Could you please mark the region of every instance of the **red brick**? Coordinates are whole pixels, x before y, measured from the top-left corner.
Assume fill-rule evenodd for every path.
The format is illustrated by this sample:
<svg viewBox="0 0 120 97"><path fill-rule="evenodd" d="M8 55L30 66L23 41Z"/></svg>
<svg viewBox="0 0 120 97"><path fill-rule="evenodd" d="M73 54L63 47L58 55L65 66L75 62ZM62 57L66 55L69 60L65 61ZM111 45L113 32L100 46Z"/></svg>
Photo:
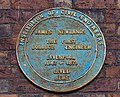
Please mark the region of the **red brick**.
<svg viewBox="0 0 120 97"><path fill-rule="evenodd" d="M9 60L8 58L10 64L13 65L17 65L17 57L15 51L9 51L8 56Z"/></svg>
<svg viewBox="0 0 120 97"><path fill-rule="evenodd" d="M108 94L108 97L120 97L120 94L114 93L116 94Z"/></svg>
<svg viewBox="0 0 120 97"><path fill-rule="evenodd" d="M3 78L24 78L24 76L22 72L18 66L16 56L15 51L0 51L0 79Z"/></svg>
<svg viewBox="0 0 120 97"><path fill-rule="evenodd" d="M115 79L106 78L103 78L99 79L95 79L97 80L93 82L82 89L78 90L81 92L106 92L107 91L108 92L115 91L117 87L116 88L117 80ZM39 88L35 86L33 85L35 84L33 84L28 81L24 79L20 80L22 79L13 79L15 80L11 80L9 84L10 89L9 92L16 92L17 94L17 92L21 93L22 92L23 93L28 92L26 93L30 93L34 92L35 93L42 92L44 91ZM13 85L14 83L14 87Z"/></svg>
<svg viewBox="0 0 120 97"><path fill-rule="evenodd" d="M35 14L31 12L33 11L22 11L16 10L12 10L11 13L12 14L11 17L12 26L11 24L12 30L12 36L13 38L17 38L20 32L20 31L24 25L28 20L30 18Z"/></svg>
<svg viewBox="0 0 120 97"><path fill-rule="evenodd" d="M61 93L60 94L50 93L43 93L41 94L20 94L20 96L18 97L105 97L105 95L103 94L96 94L98 93L94 94L92 94L88 93L90 94L82 93L69 93L65 94Z"/></svg>
<svg viewBox="0 0 120 97"><path fill-rule="evenodd" d="M18 97L18 95L16 94L0 94L0 97Z"/></svg>
<svg viewBox="0 0 120 97"><path fill-rule="evenodd" d="M87 85L83 88L80 90L78 91L83 92L112 92L116 91L117 87L116 86L118 80L113 78L112 79L110 78L99 78L93 81L88 85Z"/></svg>
<svg viewBox="0 0 120 97"><path fill-rule="evenodd" d="M106 97L106 95L102 93L103 94L88 94L87 97Z"/></svg>
<svg viewBox="0 0 120 97"><path fill-rule="evenodd" d="M120 61L120 51L116 51L117 62L119 65Z"/></svg>
<svg viewBox="0 0 120 97"><path fill-rule="evenodd" d="M12 37L14 38L18 38L18 36L23 26L24 25L18 24L13 24L12 27Z"/></svg>
<svg viewBox="0 0 120 97"><path fill-rule="evenodd" d="M10 0L0 0L0 9L10 9Z"/></svg>
<svg viewBox="0 0 120 97"><path fill-rule="evenodd" d="M96 2L92 2L95 0L74 0L77 2L74 2L74 7L77 8L81 8L85 9L86 8L92 8L94 6L92 5L96 5L94 3ZM103 1L101 0L98 1L101 2L99 6L102 8L104 8L104 3L100 1Z"/></svg>
<svg viewBox="0 0 120 97"><path fill-rule="evenodd" d="M35 12L31 11L23 11L22 13L22 17L25 22L29 20L28 19L32 18L33 15L35 15Z"/></svg>
<svg viewBox="0 0 120 97"><path fill-rule="evenodd" d="M120 10L106 10L105 14L105 18L106 22L110 23L112 22L116 23L114 22L120 22Z"/></svg>
<svg viewBox="0 0 120 97"><path fill-rule="evenodd" d="M9 24L3 24L1 25L0 26L0 38L3 37L11 37L12 32L11 27L11 25Z"/></svg>
<svg viewBox="0 0 120 97"><path fill-rule="evenodd" d="M94 20L94 21L100 23L98 24L103 23L104 23L105 19L104 18L104 11L102 10L89 10L91 9L87 10L83 10L81 9L80 11L87 15Z"/></svg>
<svg viewBox="0 0 120 97"><path fill-rule="evenodd" d="M22 25L24 25L26 21L25 21L24 17L25 18L24 14L30 11L17 10L13 9L11 11L11 16L10 16L12 24L15 24L19 26ZM25 17L31 17L33 15L27 14L28 16ZM31 14L33 14L35 13L32 13L30 10Z"/></svg>
<svg viewBox="0 0 120 97"><path fill-rule="evenodd" d="M19 0L15 1L17 0L12 0L12 8L15 9L31 9L38 10L39 8L39 10L48 8L52 7L53 3L53 1L51 0Z"/></svg>
<svg viewBox="0 0 120 97"><path fill-rule="evenodd" d="M105 5L105 8L108 9L114 9L114 8L118 9L117 4L115 0L101 0L104 1ZM98 5L99 5L99 4L98 3Z"/></svg>
<svg viewBox="0 0 120 97"><path fill-rule="evenodd" d="M15 51L0 51L0 65L17 65L18 64L17 61L16 55Z"/></svg>
<svg viewBox="0 0 120 97"><path fill-rule="evenodd" d="M38 12L40 11L36 10L38 11L29 10L31 11L18 10L13 10L11 11L11 15L10 19L11 17L11 22L19 26L23 25L22 26L29 20L27 19L29 19Z"/></svg>
<svg viewBox="0 0 120 97"><path fill-rule="evenodd" d="M98 93L94 94L96 93L92 94L88 93L89 94L85 93L79 93L75 94L76 93L72 94L67 94L62 96L63 97L105 97L105 94L96 94ZM48 97L49 97L49 96L48 95ZM60 96L60 97L61 97L61 96Z"/></svg>
<svg viewBox="0 0 120 97"><path fill-rule="evenodd" d="M60 95L56 94L57 95L53 94L55 95L48 94L46 94L41 97L62 97L60 96L64 97L63 96L59 94Z"/></svg>
<svg viewBox="0 0 120 97"><path fill-rule="evenodd" d="M8 52L6 51L0 51L0 58L4 58L8 56Z"/></svg>
<svg viewBox="0 0 120 97"><path fill-rule="evenodd" d="M9 89L9 84L8 80L4 79L0 79L0 94L7 93Z"/></svg>
<svg viewBox="0 0 120 97"><path fill-rule="evenodd" d="M35 10L17 10L13 9L11 10L11 14L10 18L12 23L18 25L19 26L23 25L22 26L28 21L28 19L32 18L32 16L34 16L37 12L38 14L39 10L33 11Z"/></svg>
<svg viewBox="0 0 120 97"><path fill-rule="evenodd" d="M120 25L118 26L117 27L117 35L120 36Z"/></svg>
<svg viewBox="0 0 120 97"><path fill-rule="evenodd" d="M23 79L13 79L9 80L9 92L20 93L40 93L45 91L39 87L38 87L32 83L28 80L27 79L27 78Z"/></svg>
<svg viewBox="0 0 120 97"><path fill-rule="evenodd" d="M112 66L110 67L106 67L106 77L120 77L120 66Z"/></svg>
<svg viewBox="0 0 120 97"><path fill-rule="evenodd" d="M104 21L104 16L103 11L99 10L89 10L86 14L92 18L95 22L104 22L105 20Z"/></svg>
<svg viewBox="0 0 120 97"><path fill-rule="evenodd" d="M24 10L20 10L12 9L9 17L10 17L12 25L13 24L15 24L19 26L20 25L22 25L23 26L28 20L29 19L34 15L35 15L36 11L32 10L28 11ZM38 9L37 12L39 12Z"/></svg>
<svg viewBox="0 0 120 97"><path fill-rule="evenodd" d="M104 36L115 36L115 32L116 26L115 24L107 24L103 23L105 24L101 23L99 24L98 24L102 31Z"/></svg>
<svg viewBox="0 0 120 97"><path fill-rule="evenodd" d="M3 23L10 23L11 21L10 17L11 15L10 10L0 10L0 21L1 25Z"/></svg>
<svg viewBox="0 0 120 97"><path fill-rule="evenodd" d="M120 49L120 38L118 37L106 37L105 39L106 41L107 49L111 49L118 50Z"/></svg>
<svg viewBox="0 0 120 97"><path fill-rule="evenodd" d="M113 50L107 50L105 62L105 64L110 65L116 64L116 58L115 51Z"/></svg>
<svg viewBox="0 0 120 97"><path fill-rule="evenodd" d="M28 94L20 94L19 97L43 97L43 94L30 94L26 93Z"/></svg>
<svg viewBox="0 0 120 97"><path fill-rule="evenodd" d="M8 55L8 51L0 51L0 65L4 65L9 64L9 61L8 58L9 60Z"/></svg>
<svg viewBox="0 0 120 97"><path fill-rule="evenodd" d="M57 7L70 7L71 9L72 5L72 0L55 0L54 2L54 6Z"/></svg>
<svg viewBox="0 0 120 97"><path fill-rule="evenodd" d="M18 67L19 66L13 66L9 65L3 66L5 65L0 65L0 76L1 80L3 78L21 78L22 77L23 79L23 76L21 72Z"/></svg>
<svg viewBox="0 0 120 97"><path fill-rule="evenodd" d="M4 65L9 63L8 58L8 51L0 51L0 65Z"/></svg>
<svg viewBox="0 0 120 97"><path fill-rule="evenodd" d="M18 10L13 9L11 12L11 19L12 23L14 23L18 25L22 25L25 24L26 20L27 22L29 18L30 19L34 14L35 16L36 11L30 10L31 11Z"/></svg>
<svg viewBox="0 0 120 97"><path fill-rule="evenodd" d="M15 50L16 46L16 38L4 38L0 39L0 50Z"/></svg>
<svg viewBox="0 0 120 97"><path fill-rule="evenodd" d="M113 8L117 8L117 3L113 0L74 0L75 2L74 3L74 7L77 8L82 8L83 9L90 8L88 9L93 8L98 8L96 9L100 8L98 9L105 8L110 9L108 8L112 9Z"/></svg>
<svg viewBox="0 0 120 97"><path fill-rule="evenodd" d="M11 13L10 18L12 23L18 23L18 21L19 21L21 16L20 11L21 10L16 10L12 9L10 15Z"/></svg>

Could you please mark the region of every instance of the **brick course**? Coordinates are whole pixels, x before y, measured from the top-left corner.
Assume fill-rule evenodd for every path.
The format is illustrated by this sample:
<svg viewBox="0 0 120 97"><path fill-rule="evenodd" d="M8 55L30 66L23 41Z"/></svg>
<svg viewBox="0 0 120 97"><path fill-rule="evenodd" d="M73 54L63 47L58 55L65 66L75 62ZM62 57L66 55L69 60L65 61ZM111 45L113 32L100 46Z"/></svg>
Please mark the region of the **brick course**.
<svg viewBox="0 0 120 97"><path fill-rule="evenodd" d="M0 0L0 97L120 97L120 0ZM101 71L97 77L87 85L84 87L78 90L73 92L65 93L58 94L44 90L38 87L29 81L24 75L20 69L18 65L17 58L16 60L15 47L17 38L20 31L25 22L34 15L34 14L47 8L51 8L53 7L68 7L76 9L88 15L94 20L95 20L101 29L105 37L105 39L107 47L106 57L104 65Z"/></svg>
<svg viewBox="0 0 120 97"><path fill-rule="evenodd" d="M28 9L32 9L36 10L43 9L47 8L52 7L53 3L52 0L12 0L12 8L15 9L26 9L24 10Z"/></svg>

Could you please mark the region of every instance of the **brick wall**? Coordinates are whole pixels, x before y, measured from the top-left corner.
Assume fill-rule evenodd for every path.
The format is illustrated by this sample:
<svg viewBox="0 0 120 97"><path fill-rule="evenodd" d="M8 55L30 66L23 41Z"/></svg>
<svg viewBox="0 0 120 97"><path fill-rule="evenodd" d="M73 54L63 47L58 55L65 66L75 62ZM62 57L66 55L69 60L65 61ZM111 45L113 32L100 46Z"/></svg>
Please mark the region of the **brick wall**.
<svg viewBox="0 0 120 97"><path fill-rule="evenodd" d="M0 97L120 97L120 0L0 0ZM58 6L74 8L88 15L94 20L95 20L101 29L105 37L106 42L107 46L107 54L105 62L103 67L99 75L93 81L83 88L73 92L61 94L52 93L37 87L28 80L27 79L23 74L18 66L17 60L16 59L15 50L16 40L21 28L28 19L36 13L47 8L55 7L59 7Z"/></svg>

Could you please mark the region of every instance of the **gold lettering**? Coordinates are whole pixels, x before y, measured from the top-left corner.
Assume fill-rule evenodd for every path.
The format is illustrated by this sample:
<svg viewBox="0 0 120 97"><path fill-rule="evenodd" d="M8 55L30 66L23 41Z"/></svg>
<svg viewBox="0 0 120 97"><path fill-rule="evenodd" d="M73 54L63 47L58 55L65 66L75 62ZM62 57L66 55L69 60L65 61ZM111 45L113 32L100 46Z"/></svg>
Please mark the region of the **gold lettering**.
<svg viewBox="0 0 120 97"><path fill-rule="evenodd" d="M49 60L66 60L64 59L69 60L75 60L74 56L70 55L50 55L46 56L46 59Z"/></svg>
<svg viewBox="0 0 120 97"><path fill-rule="evenodd" d="M77 60L69 60L71 61L66 61L66 64L70 66L76 65L75 66L79 64L75 61Z"/></svg>
<svg viewBox="0 0 120 97"><path fill-rule="evenodd" d="M51 35L52 33L52 31L50 30L37 30L35 33L35 35Z"/></svg>
<svg viewBox="0 0 120 97"><path fill-rule="evenodd" d="M78 18L82 20L83 20L84 16L82 15Z"/></svg>
<svg viewBox="0 0 120 97"><path fill-rule="evenodd" d="M65 46L65 50L90 50L91 48L91 46L89 45L79 44L75 44L73 45L67 45Z"/></svg>
<svg viewBox="0 0 120 97"><path fill-rule="evenodd" d="M75 44L76 43L76 39L74 38L73 38L66 40L62 40L62 44Z"/></svg>
<svg viewBox="0 0 120 97"><path fill-rule="evenodd" d="M55 49L54 45L33 45L32 48L32 50L54 50Z"/></svg>
<svg viewBox="0 0 120 97"><path fill-rule="evenodd" d="M61 10L61 14L64 15L76 16L76 12L72 11L65 10Z"/></svg>
<svg viewBox="0 0 120 97"><path fill-rule="evenodd" d="M36 19L37 21L41 21L39 20L42 19L44 16L41 14L37 16Z"/></svg>
<svg viewBox="0 0 120 97"><path fill-rule="evenodd" d="M53 16L55 12L53 11L55 10L50 10L52 11L48 11L48 15L51 16Z"/></svg>
<svg viewBox="0 0 120 97"><path fill-rule="evenodd" d="M59 75L55 76L54 80L57 81L68 81L69 80L69 76L65 75Z"/></svg>
<svg viewBox="0 0 120 97"><path fill-rule="evenodd" d="M56 66L57 64L57 62L55 61L46 61L45 64L45 66Z"/></svg>
<svg viewBox="0 0 120 97"><path fill-rule="evenodd" d="M93 26L91 28L93 32L96 28L96 26Z"/></svg>
<svg viewBox="0 0 120 97"><path fill-rule="evenodd" d="M57 39L53 38L52 38L48 40L46 40L47 44L57 44Z"/></svg>
<svg viewBox="0 0 120 97"><path fill-rule="evenodd" d="M70 69L64 68L60 68L62 69L55 69L54 74L70 74Z"/></svg>
<svg viewBox="0 0 120 97"><path fill-rule="evenodd" d="M20 37L20 41L23 42L25 41L26 37L27 36L23 35Z"/></svg>
<svg viewBox="0 0 120 97"><path fill-rule="evenodd" d="M94 32L95 34L100 33L99 30L96 29Z"/></svg>
<svg viewBox="0 0 120 97"><path fill-rule="evenodd" d="M71 34L81 34L85 33L85 29L80 29L82 30L57 30L58 34L58 35Z"/></svg>
<svg viewBox="0 0 120 97"><path fill-rule="evenodd" d="M99 41L98 44L101 45L104 43L101 41Z"/></svg>
<svg viewBox="0 0 120 97"><path fill-rule="evenodd" d="M58 34L58 35L63 34L64 34L64 30L57 30Z"/></svg>

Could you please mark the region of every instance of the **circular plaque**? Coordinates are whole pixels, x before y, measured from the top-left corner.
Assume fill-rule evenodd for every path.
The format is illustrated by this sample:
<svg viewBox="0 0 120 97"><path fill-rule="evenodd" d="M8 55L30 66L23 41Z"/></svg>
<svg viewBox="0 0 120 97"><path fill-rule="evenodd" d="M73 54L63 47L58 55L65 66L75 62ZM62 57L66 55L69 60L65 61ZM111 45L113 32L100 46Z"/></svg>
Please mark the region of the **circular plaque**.
<svg viewBox="0 0 120 97"><path fill-rule="evenodd" d="M106 48L104 39L103 35L101 31L97 25L91 18L84 14L76 10L65 8L52 8L43 11L37 14L27 21L27 22L22 29L19 35L17 44L16 49L18 62L20 67L28 79L38 86L51 91L60 92L65 92L74 90L80 88L88 83L95 78L100 71L102 67L105 57L106 52Z"/></svg>

